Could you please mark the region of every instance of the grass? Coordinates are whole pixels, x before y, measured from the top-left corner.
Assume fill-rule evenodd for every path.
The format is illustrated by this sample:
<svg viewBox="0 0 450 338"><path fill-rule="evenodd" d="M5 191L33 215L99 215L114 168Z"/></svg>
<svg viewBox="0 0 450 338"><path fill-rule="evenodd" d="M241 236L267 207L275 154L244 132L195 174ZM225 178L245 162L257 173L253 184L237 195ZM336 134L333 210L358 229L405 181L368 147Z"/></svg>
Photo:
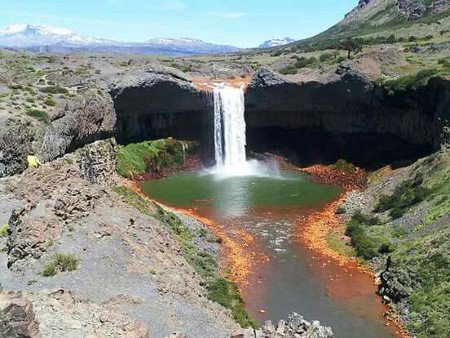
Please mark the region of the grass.
<svg viewBox="0 0 450 338"><path fill-rule="evenodd" d="M79 259L75 255L69 254L59 253L55 253L52 258L44 267L42 274L43 276L48 277L56 275L58 272L73 271L77 269L79 263Z"/></svg>
<svg viewBox="0 0 450 338"><path fill-rule="evenodd" d="M6 237L8 235L9 225L7 224L3 224L5 225L0 226L0 237Z"/></svg>
<svg viewBox="0 0 450 338"><path fill-rule="evenodd" d="M26 111L26 113L27 115L36 119L41 122L46 123L48 123L50 119L48 114L44 111L36 109L30 109Z"/></svg>
<svg viewBox="0 0 450 338"><path fill-rule="evenodd" d="M125 146L118 146L116 149L118 161L116 169L119 174L124 177L130 178L150 172L158 172L163 168L171 167L183 164L185 152L185 146L183 142L170 138L153 141L146 141L146 142L130 144Z"/></svg>
<svg viewBox="0 0 450 338"><path fill-rule="evenodd" d="M350 246L343 242L336 233L329 232L331 233L326 234L325 239L326 240L328 245L333 251L337 252L342 255L348 257L352 257L356 256L356 252L353 247Z"/></svg>
<svg viewBox="0 0 450 338"><path fill-rule="evenodd" d="M255 326L255 324L250 318L245 310L244 303L236 285L220 275L217 263L213 256L199 249L194 243L196 238L205 236L205 231L194 231L184 225L180 218L175 214L166 210L131 190L125 187L114 187L115 191L124 198L127 203L133 206L143 213L158 219L166 226L170 229L181 248L181 253L186 260L203 279L208 293L208 298L231 310L234 319L243 327Z"/></svg>

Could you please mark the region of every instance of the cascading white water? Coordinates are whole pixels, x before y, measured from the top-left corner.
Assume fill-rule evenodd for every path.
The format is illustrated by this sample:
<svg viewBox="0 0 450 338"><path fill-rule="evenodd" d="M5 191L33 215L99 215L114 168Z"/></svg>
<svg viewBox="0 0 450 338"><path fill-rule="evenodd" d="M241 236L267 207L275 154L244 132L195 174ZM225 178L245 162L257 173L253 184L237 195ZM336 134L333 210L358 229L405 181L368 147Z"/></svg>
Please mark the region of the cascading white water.
<svg viewBox="0 0 450 338"><path fill-rule="evenodd" d="M279 172L276 163L267 164L256 160L246 161L246 134L245 111L245 98L243 89L222 85L217 85L214 90L214 138L216 166L213 171L220 177L237 176L279 176Z"/></svg>
<svg viewBox="0 0 450 338"><path fill-rule="evenodd" d="M224 86L214 88L214 109L215 131L215 153L216 165L236 170L245 165L246 159L246 130L244 114L245 110L244 95L243 89Z"/></svg>

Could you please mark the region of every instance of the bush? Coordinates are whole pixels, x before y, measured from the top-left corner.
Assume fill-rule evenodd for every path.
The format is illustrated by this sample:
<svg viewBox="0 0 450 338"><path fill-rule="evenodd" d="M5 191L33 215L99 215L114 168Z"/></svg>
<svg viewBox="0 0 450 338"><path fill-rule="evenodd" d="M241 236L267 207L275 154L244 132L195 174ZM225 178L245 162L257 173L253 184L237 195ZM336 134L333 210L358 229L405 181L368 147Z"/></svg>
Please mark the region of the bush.
<svg viewBox="0 0 450 338"><path fill-rule="evenodd" d="M333 53L324 53L320 55L319 59L321 62L325 62L329 60L334 58L334 57Z"/></svg>
<svg viewBox="0 0 450 338"><path fill-rule="evenodd" d="M376 212L382 212L390 210L390 216L394 219L401 218L410 208L424 200L430 195L431 191L427 188L422 186L423 180L422 175L418 174L415 178L404 182L396 188L393 194L389 196L383 195L380 199L374 210Z"/></svg>
<svg viewBox="0 0 450 338"><path fill-rule="evenodd" d="M425 85L431 77L436 76L439 72L435 69L424 69L412 75L408 75L397 79L385 81L384 85L387 90L399 91L404 90L413 89L421 85Z"/></svg>
<svg viewBox="0 0 450 338"><path fill-rule="evenodd" d="M48 121L49 123L49 118L48 114L44 111L43 111L36 109L28 109L26 113L27 115L36 119L41 122L47 123Z"/></svg>
<svg viewBox="0 0 450 338"><path fill-rule="evenodd" d="M359 217L355 215L350 221L347 226L346 232L345 234L351 238L351 243L354 247L356 251L357 256L361 257L367 260L374 258L377 254L376 247L372 240L366 233L363 223L360 222Z"/></svg>
<svg viewBox="0 0 450 338"><path fill-rule="evenodd" d="M44 93L53 94L67 94L69 93L68 90L60 86L56 85L54 86L49 86L41 88L39 90Z"/></svg>
<svg viewBox="0 0 450 338"><path fill-rule="evenodd" d="M0 226L0 237L6 237L8 235L9 225L7 224L3 224L5 225Z"/></svg>
<svg viewBox="0 0 450 338"><path fill-rule="evenodd" d="M45 99L43 103L48 106L56 106L56 102L53 98L49 97Z"/></svg>
<svg viewBox="0 0 450 338"><path fill-rule="evenodd" d="M284 75L293 75L297 74L297 67L293 66L287 66L278 72Z"/></svg>
<svg viewBox="0 0 450 338"><path fill-rule="evenodd" d="M52 256L52 260L45 265L43 270L42 275L46 277L53 276L57 274L57 272L73 271L77 269L79 263L79 259L75 255L69 254L60 253L56 253Z"/></svg>

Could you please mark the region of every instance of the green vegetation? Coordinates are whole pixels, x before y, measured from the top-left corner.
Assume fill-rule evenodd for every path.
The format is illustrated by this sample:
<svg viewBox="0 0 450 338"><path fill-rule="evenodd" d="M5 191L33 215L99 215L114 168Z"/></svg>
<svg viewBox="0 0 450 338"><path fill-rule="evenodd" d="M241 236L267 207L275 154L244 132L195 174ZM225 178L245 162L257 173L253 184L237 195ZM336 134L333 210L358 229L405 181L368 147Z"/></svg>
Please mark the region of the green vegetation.
<svg viewBox="0 0 450 338"><path fill-rule="evenodd" d="M0 237L6 237L8 235L9 225L7 224L3 224L5 225L0 226Z"/></svg>
<svg viewBox="0 0 450 338"><path fill-rule="evenodd" d="M361 51L362 50L362 46L361 42L357 39L351 39L349 38L339 42L338 49L340 49L344 50L348 52L348 57L346 58L350 59L351 57L351 53L356 53Z"/></svg>
<svg viewBox="0 0 450 338"><path fill-rule="evenodd" d="M130 178L150 172L159 172L161 169L181 165L184 163L185 157L185 151L188 144L171 138L153 141L149 141L123 146L118 146L116 150L118 159L117 168L117 172L124 177Z"/></svg>
<svg viewBox="0 0 450 338"><path fill-rule="evenodd" d="M361 257L367 260L374 258L377 254L378 250L381 248L384 243L377 243L378 241L374 238L369 235L367 229L372 226L377 225L380 221L375 217L369 217L364 215L360 212L356 212L352 217L352 218L347 225L346 233L345 234L351 238L351 242L356 251L357 256Z"/></svg>
<svg viewBox="0 0 450 338"><path fill-rule="evenodd" d="M375 208L376 212L389 211L393 219L402 215L404 219L400 222L394 221L382 223L376 218L356 213L348 224L347 231L358 255L365 259L378 258L372 261L381 269L385 269L383 256L389 255L391 259L387 289L387 295L393 295L395 302L406 301L409 310L408 329L418 338L433 337L450 337L450 319L448 315L450 308L450 225L448 218L450 214L450 150L443 150L419 162L412 167L411 178L401 182L391 195L382 197ZM422 209L424 214L415 212Z"/></svg>
<svg viewBox="0 0 450 338"><path fill-rule="evenodd" d="M404 182L396 188L393 194L389 196L383 195L380 199L374 210L377 213L390 210L390 216L395 219L402 216L411 208L415 205L423 201L430 194L430 190L422 185L423 181L423 177L421 174L417 174L414 179L408 180Z"/></svg>
<svg viewBox="0 0 450 338"><path fill-rule="evenodd" d="M77 269L79 263L79 259L75 255L69 254L59 253L55 253L52 258L44 267L42 274L43 276L48 277L56 275L59 272L69 271L73 271Z"/></svg>
<svg viewBox="0 0 450 338"><path fill-rule="evenodd" d="M69 93L68 90L60 86L56 85L52 85L52 86L43 87L39 89L41 92L51 94L67 94Z"/></svg>
<svg viewBox="0 0 450 338"><path fill-rule="evenodd" d="M382 83L387 90L398 91L402 91L415 88L421 85L426 85L429 79L439 74L436 69L424 69L414 74L401 77L396 79L390 80L385 81Z"/></svg>
<svg viewBox="0 0 450 338"><path fill-rule="evenodd" d="M48 123L50 118L49 119L49 115L44 111L36 109L30 109L26 111L26 113L27 115L36 119L41 122Z"/></svg>
<svg viewBox="0 0 450 338"><path fill-rule="evenodd" d="M179 64L174 62L175 63L171 63L170 66L179 70L183 72L187 73L192 71L192 66L190 65Z"/></svg>
<svg viewBox="0 0 450 338"><path fill-rule="evenodd" d="M356 253L354 249L350 246L343 242L339 236L339 235L336 234L331 232L325 236L325 240L327 241L327 245L334 251L340 253L340 254L348 257L352 257L356 256Z"/></svg>
<svg viewBox="0 0 450 338"><path fill-rule="evenodd" d="M49 97L47 97L44 101L43 103L48 106L52 106L50 107L56 106L56 102L53 98Z"/></svg>
<svg viewBox="0 0 450 338"><path fill-rule="evenodd" d="M350 174L354 174L355 173L357 169L356 166L349 162L343 159L339 159L336 163L332 165L332 168L336 170L342 171Z"/></svg>
<svg viewBox="0 0 450 338"><path fill-rule="evenodd" d="M161 207L131 190L125 187L115 187L114 190L124 198L126 202L145 214L158 219L171 230L179 244L183 255L186 260L203 279L208 293L208 298L231 310L234 318L243 328L256 325L249 317L245 310L244 303L235 284L220 276L218 267L214 257L198 248L194 243L196 238L204 235L204 231L196 232L185 226L179 217L175 214L166 210Z"/></svg>

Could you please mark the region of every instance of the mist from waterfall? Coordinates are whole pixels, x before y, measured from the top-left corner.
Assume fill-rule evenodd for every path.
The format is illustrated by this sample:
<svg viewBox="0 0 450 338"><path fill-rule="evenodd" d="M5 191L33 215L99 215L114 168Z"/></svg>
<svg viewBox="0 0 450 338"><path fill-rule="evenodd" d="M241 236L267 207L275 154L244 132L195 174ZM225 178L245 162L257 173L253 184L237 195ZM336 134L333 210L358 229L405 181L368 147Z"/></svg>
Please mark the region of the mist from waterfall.
<svg viewBox="0 0 450 338"><path fill-rule="evenodd" d="M246 133L245 110L245 97L243 88L237 88L221 84L216 86L213 91L214 105L214 135L215 157L216 165L213 171L218 176L226 177L231 176L279 176L279 170L276 162L270 163L254 160L247 161L246 156Z"/></svg>

